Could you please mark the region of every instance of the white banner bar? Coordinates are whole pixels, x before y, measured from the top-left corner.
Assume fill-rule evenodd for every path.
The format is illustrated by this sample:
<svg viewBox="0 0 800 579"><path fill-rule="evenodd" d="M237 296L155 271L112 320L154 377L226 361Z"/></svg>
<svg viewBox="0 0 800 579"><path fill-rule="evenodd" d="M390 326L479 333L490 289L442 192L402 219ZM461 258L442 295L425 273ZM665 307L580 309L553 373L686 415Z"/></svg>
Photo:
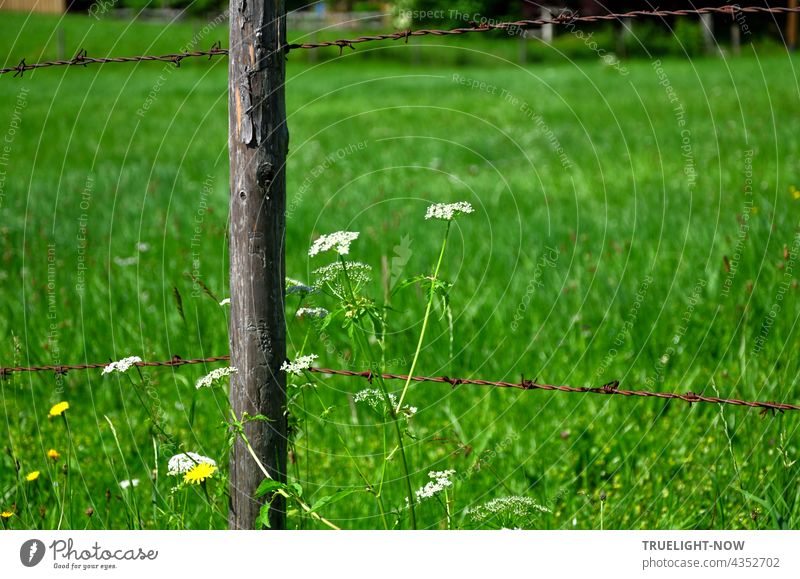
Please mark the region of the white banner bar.
<svg viewBox="0 0 800 579"><path fill-rule="evenodd" d="M298 577L382 579L420 577L478 577L485 579L528 577L614 577L675 577L677 572L690 577L741 577L800 578L800 531L667 531L663 532L607 531L498 531L336 532L314 531L260 532L204 531L86 531L64 532L36 531L8 531L0 533L0 568L2 577L24 578L89 576L110 578L177 577L189 579L211 577L233 579L234 572L241 577L290 578Z"/></svg>

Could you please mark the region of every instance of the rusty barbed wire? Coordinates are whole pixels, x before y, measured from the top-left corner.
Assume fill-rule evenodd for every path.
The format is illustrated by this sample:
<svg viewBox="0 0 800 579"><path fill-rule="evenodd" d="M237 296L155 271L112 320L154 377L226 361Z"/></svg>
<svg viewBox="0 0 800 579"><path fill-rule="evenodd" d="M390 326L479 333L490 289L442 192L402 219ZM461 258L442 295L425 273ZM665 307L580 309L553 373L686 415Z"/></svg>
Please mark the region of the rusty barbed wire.
<svg viewBox="0 0 800 579"><path fill-rule="evenodd" d="M285 50L322 48L336 46L342 51L345 47L355 49L355 44L379 41L404 39L407 43L409 37L425 36L429 35L438 36L458 35L472 33L487 32L497 30L511 31L522 30L549 24L558 25L569 25L580 22L589 23L634 18L652 17L661 18L674 16L678 17L707 14L726 14L735 19L736 15L741 13L780 14L800 12L800 7L741 7L737 5L728 5L720 7L708 7L674 10L638 10L620 13L580 16L577 12L567 9L554 17L504 22L481 21L480 23L473 22L470 26L447 29L424 29L400 31L392 33L360 36L356 38L317 42L288 44Z"/></svg>
<svg viewBox="0 0 800 579"><path fill-rule="evenodd" d="M0 378L5 378L15 373L40 372L53 372L57 374L65 374L69 371L75 370L78 371L94 369L102 369L109 365L113 362L107 362L103 363L69 364L30 366L0 367ZM133 364L134 366L145 367L173 367L187 365L227 361L231 358L229 355L202 358L184 359L179 356L173 356L170 360L164 361L147 361L137 362Z"/></svg>
<svg viewBox="0 0 800 579"><path fill-rule="evenodd" d="M355 49L354 45L369 42L403 39L407 42L410 37L429 36L445 36L494 31L498 30L509 31L523 30L549 24L558 25L572 25L576 23L589 23L634 18L662 18L674 16L678 17L708 14L726 14L735 19L738 14L783 14L800 12L800 7L768 7L727 5L719 7L706 7L690 9L668 10L638 10L621 13L613 13L582 16L568 9L551 18L499 22L485 21L468 26L448 29L423 29L399 31L392 33L362 36L350 39L341 39L308 43L292 43L282 46L285 53L298 49L312 49L330 47L338 47L342 51L345 47ZM218 41L209 50L184 52L161 55L149 55L118 57L89 57L86 50L80 50L73 59L44 61L30 64L26 63L24 58L15 66L0 69L0 75L14 73L14 77L22 76L26 71L57 66L84 66L91 64L148 62L169 62L179 67L182 60L189 58L229 55L229 50L222 48Z"/></svg>
<svg viewBox="0 0 800 579"><path fill-rule="evenodd" d="M447 383L453 388L462 385L471 385L528 390L536 390L623 396L681 400L690 403L703 403L722 404L762 409L762 414L769 412L800 411L800 405L767 401L752 401L703 395L692 392L683 393L642 390L620 390L618 381L613 381L599 387L580 387L539 383L522 377L520 382L499 381L467 378L452 378L445 376L427 376L417 375L409 377L411 382ZM0 378L8 378L12 373L35 372L52 372L63 375L72 370L87 370L104 368L113 362L104 363L4 367L0 367ZM184 359L176 355L166 361L143 361L132 364L141 367L173 367L187 365L226 362L230 361L229 355L202 358ZM369 371L357 371L312 367L308 371L319 374L362 378L371 382L377 375ZM408 375L388 373L381 373L381 377L386 380L410 380Z"/></svg>
<svg viewBox="0 0 800 579"><path fill-rule="evenodd" d="M123 63L142 62L167 62L179 67L182 60L187 58L206 57L210 59L214 56L228 55L228 49L221 48L220 43L216 42L209 50L191 51L161 55L150 55L115 57L89 57L86 50L81 50L71 59L46 61L28 64L23 58L17 66L0 69L0 75L14 72L14 77L22 76L26 71L57 66L85 66L89 64Z"/></svg>

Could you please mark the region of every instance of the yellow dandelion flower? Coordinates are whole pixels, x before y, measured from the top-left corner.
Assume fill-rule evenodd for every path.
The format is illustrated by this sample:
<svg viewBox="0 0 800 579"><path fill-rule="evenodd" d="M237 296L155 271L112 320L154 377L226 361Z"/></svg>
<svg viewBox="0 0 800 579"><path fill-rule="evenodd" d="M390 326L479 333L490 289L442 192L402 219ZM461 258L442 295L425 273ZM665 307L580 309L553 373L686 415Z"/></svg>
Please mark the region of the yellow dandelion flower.
<svg viewBox="0 0 800 579"><path fill-rule="evenodd" d="M40 475L40 471L32 471L26 475L26 479L28 482L32 482L38 479Z"/></svg>
<svg viewBox="0 0 800 579"><path fill-rule="evenodd" d="M49 416L54 417L62 415L70 407L68 402L61 402L56 404L50 409Z"/></svg>
<svg viewBox="0 0 800 579"><path fill-rule="evenodd" d="M55 461L59 460L60 456L61 456L59 452L57 450L53 449L49 449L47 453L48 458L49 458Z"/></svg>
<svg viewBox="0 0 800 579"><path fill-rule="evenodd" d="M202 462L189 469L184 476L184 482L190 484L197 484L203 482L210 477L217 471L217 467L208 463Z"/></svg>
<svg viewBox="0 0 800 579"><path fill-rule="evenodd" d="M2 511L2 513L0 513L0 516L4 519L8 519L14 515L14 513L10 511Z"/></svg>
<svg viewBox="0 0 800 579"><path fill-rule="evenodd" d="M796 200L800 199L800 190L796 189L793 188L792 193L793 198Z"/></svg>

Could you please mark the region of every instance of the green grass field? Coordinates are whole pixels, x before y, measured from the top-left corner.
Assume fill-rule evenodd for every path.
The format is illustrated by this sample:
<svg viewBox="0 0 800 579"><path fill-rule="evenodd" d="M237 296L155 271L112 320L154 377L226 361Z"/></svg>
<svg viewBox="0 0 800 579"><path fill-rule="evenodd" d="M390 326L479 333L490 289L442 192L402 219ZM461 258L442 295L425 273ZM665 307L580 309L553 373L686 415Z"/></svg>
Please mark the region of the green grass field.
<svg viewBox="0 0 800 579"><path fill-rule="evenodd" d="M445 320L434 318L417 373L518 381L521 375L549 383L599 386L618 379L622 388L701 393L749 399L800 403L797 354L800 154L796 118L799 91L795 57L746 49L740 58L624 62L627 75L593 57L520 66L499 56L505 39L415 48L392 42L374 49L416 56L383 60L366 48L314 63L289 58L286 90L290 132L286 274L305 281L324 260L308 259L307 249L317 235L343 229L362 232L350 253L376 270L374 289L381 296L381 260L399 277L429 272L438 250L443 226L423 219L431 202L470 201L477 212L456 222L443 271L452 289L453 343ZM228 353L226 310L191 281L197 277L220 299L227 296L227 59L172 65L155 63L47 70L0 78L1 366L95 362L135 355L150 359L201 357ZM457 470L452 496L453 526L471 526L466 510L496 497L522 494L551 509L529 522L533 528L800 528L797 415L760 416L758 410L646 399L417 384L407 400L420 409L412 421L408 453L416 489L428 482L428 470ZM219 398L193 385L212 366L146 371L146 388L96 371L15 375L2 381L4 454L0 460L0 509L17 511L3 523L12 528L55 528L67 459L71 476L62 527L198 528L225 528L225 431ZM385 429L351 398L366 382L327 377L306 407L315 418L298 427L290 471L310 503L341 489L364 490L355 467L373 474L382 468ZM83 47L93 56L170 52L196 40L201 24L135 25L71 17L66 22L67 56ZM1 16L0 54L9 55L5 66L55 56L54 19ZM406 373L416 344L425 295L411 290L394 298L388 371ZM217 511L192 489L172 493L165 461L178 450L195 450L218 460L221 474L207 486ZM373 500L357 491L319 511L345 528L384 528ZM345 334L332 327L328 343L308 342L322 366L355 368ZM389 507L401 509L405 494L393 459L383 494ZM420 527L437 528L443 519L438 501L419 505ZM67 399L72 451L62 421L47 419L49 407ZM300 348L305 328L292 319L290 357ZM469 67L430 63L447 55L469 54ZM226 22L197 42L203 48L225 38ZM148 414L158 412L169 441L153 430ZM295 513L291 527L319 526ZM120 479L140 478L135 489L119 489ZM62 452L58 463L45 457L51 447ZM24 475L37 469L40 479L27 483Z"/></svg>

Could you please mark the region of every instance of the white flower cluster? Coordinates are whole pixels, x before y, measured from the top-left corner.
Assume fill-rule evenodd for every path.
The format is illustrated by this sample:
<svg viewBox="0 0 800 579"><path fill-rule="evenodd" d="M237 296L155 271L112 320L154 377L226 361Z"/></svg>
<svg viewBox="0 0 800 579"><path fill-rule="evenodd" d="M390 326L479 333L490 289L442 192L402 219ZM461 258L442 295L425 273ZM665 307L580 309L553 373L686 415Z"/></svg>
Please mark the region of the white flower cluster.
<svg viewBox="0 0 800 579"><path fill-rule="evenodd" d="M319 307L302 307L297 310L296 315L297 318L310 317L323 318L329 314L329 312L327 309Z"/></svg>
<svg viewBox="0 0 800 579"><path fill-rule="evenodd" d="M309 250L309 256L313 257L318 254L333 249L340 255L345 255L349 253L350 244L359 237L359 232L339 231L327 235L323 235L316 239Z"/></svg>
<svg viewBox="0 0 800 579"><path fill-rule="evenodd" d="M123 480L119 482L119 484L120 488L124 490L129 488L131 487L135 487L139 485L139 479L132 479L130 480Z"/></svg>
<svg viewBox="0 0 800 579"><path fill-rule="evenodd" d="M344 267L341 262L335 262L317 269L313 272L316 277L315 287L320 287L325 284L330 284L339 287L340 283L339 277L342 272L346 270L350 282L354 285L362 285L368 283L371 279L370 273L372 270L371 266L360 262L351 261L347 261Z"/></svg>
<svg viewBox="0 0 800 579"><path fill-rule="evenodd" d="M458 202L446 204L442 203L432 205L428 207L425 217L426 220L431 218L449 221L459 215L466 214L470 214L474 212L472 205L468 202Z"/></svg>
<svg viewBox="0 0 800 579"><path fill-rule="evenodd" d="M115 371L122 373L124 373L136 363L142 362L141 358L137 356L130 356L118 361L112 362L105 367L102 372L103 375L111 373Z"/></svg>
<svg viewBox="0 0 800 579"><path fill-rule="evenodd" d="M379 412L386 413L385 399L382 392L377 389L365 389L355 393L354 400L356 403L363 402L367 403L370 407ZM418 408L408 405L404 405L399 411L409 417L413 416L417 412ZM388 393L389 401L393 408L397 406L397 397L392 393Z"/></svg>
<svg viewBox="0 0 800 579"><path fill-rule="evenodd" d="M497 516L513 517L514 518L529 517L536 514L544 512L552 512L548 508L540 505L530 498L522 496L509 496L494 499L484 504L473 509L469 509L467 513L473 521L482 522Z"/></svg>
<svg viewBox="0 0 800 579"><path fill-rule="evenodd" d="M423 487L415 492L418 503L423 500L434 496L445 489L454 486L451 477L455 474L456 470L447 470L443 471L430 471L427 475L432 479Z"/></svg>
<svg viewBox="0 0 800 579"><path fill-rule="evenodd" d="M216 467L216 462L211 458L192 452L177 454L171 458L168 463L168 475L173 476L184 474L200 463L206 463Z"/></svg>
<svg viewBox="0 0 800 579"><path fill-rule="evenodd" d="M281 370L294 375L301 375L304 370L310 368L314 360L315 360L319 357L314 354L308 354L310 355L301 356L292 362L282 362Z"/></svg>
<svg viewBox="0 0 800 579"><path fill-rule="evenodd" d="M196 383L196 388L199 389L205 387L211 387L223 378L239 371L234 367L224 367L212 370L210 373L200 378Z"/></svg>
<svg viewBox="0 0 800 579"><path fill-rule="evenodd" d="M286 283L286 293L291 295L297 293L312 293L316 290L313 287L309 286L298 280L291 278L287 277L285 281Z"/></svg>

